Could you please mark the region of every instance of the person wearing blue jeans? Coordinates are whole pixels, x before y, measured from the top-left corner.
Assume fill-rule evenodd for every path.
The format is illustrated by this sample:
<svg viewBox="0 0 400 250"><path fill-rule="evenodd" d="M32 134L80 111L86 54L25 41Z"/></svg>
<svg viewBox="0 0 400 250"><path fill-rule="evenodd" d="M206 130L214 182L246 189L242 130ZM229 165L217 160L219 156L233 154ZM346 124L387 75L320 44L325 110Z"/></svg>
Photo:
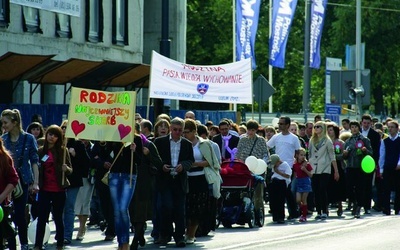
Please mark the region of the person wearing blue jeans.
<svg viewBox="0 0 400 250"><path fill-rule="evenodd" d="M113 163L110 167L110 172L108 181L110 190L111 201L113 205L115 225L115 232L117 236L118 246L118 250L125 250L129 249L130 218L129 215L129 205L132 199L135 188L137 175L137 166L142 163L143 153L143 146L140 135L136 134L135 133L134 142L127 146L122 143L112 143L113 156L115 156Z"/></svg>
<svg viewBox="0 0 400 250"><path fill-rule="evenodd" d="M121 247L129 241L130 219L128 211L129 205L133 196L134 191L136 182L136 175L131 175L124 173L110 173L109 178L109 182L111 198L114 210L115 230L118 240L119 248ZM130 180L132 177L132 185L130 185Z"/></svg>
<svg viewBox="0 0 400 250"><path fill-rule="evenodd" d="M66 191L66 197L64 209L64 215L63 219L64 223L64 244L69 245L67 244L71 244L74 227L75 211L74 213L75 202L78 194L79 188L80 187L68 187Z"/></svg>

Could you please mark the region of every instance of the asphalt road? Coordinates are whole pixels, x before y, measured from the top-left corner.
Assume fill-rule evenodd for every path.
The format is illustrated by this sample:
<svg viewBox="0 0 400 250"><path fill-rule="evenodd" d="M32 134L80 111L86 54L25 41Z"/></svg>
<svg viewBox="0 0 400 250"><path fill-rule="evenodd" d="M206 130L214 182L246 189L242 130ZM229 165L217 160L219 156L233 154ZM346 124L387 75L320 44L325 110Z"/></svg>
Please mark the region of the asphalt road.
<svg viewBox="0 0 400 250"><path fill-rule="evenodd" d="M211 232L207 237L198 238L194 245L187 245L186 249L217 249L221 250L240 249L319 249L327 250L335 249L349 249L354 250L363 249L399 249L398 244L400 243L399 230L400 216L385 216L378 212L374 212L370 215L362 215L361 219L354 219L350 212L345 211L342 217L337 217L335 209L331 209L329 218L324 221L314 219L315 215L309 217L307 223L301 223L296 220L289 221L283 225L273 224L270 215L267 215L264 226L260 228L255 228L251 229L246 226L235 225L231 228L223 228L221 225L215 232ZM71 245L67 245L66 249L117 249L117 241L109 242L104 241L104 236L100 229L91 227L87 232L84 239L80 241L73 240ZM148 227L146 233L147 246L138 249L159 249L158 245L153 244L150 234L152 227L151 222L148 222ZM55 249L54 232L54 223L50 221L51 234L48 247L45 249ZM74 236L75 238L79 224L76 220ZM168 248L175 248L174 242L168 244ZM268 211L268 205L265 210ZM133 234L130 235L132 240Z"/></svg>

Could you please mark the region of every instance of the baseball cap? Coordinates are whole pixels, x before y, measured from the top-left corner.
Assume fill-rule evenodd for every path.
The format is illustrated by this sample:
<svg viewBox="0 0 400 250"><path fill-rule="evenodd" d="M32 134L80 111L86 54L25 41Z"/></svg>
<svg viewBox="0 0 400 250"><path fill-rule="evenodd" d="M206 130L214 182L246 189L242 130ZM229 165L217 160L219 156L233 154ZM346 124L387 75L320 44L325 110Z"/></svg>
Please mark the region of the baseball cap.
<svg viewBox="0 0 400 250"><path fill-rule="evenodd" d="M274 154L270 156L271 164L273 167L279 160L280 162L280 157L276 154Z"/></svg>

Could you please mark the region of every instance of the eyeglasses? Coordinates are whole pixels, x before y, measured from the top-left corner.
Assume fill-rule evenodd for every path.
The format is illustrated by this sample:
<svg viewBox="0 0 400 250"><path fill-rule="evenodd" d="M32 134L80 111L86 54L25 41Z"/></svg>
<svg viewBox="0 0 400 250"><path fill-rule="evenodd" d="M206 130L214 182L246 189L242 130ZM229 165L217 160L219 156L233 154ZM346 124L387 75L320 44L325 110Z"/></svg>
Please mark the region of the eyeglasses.
<svg viewBox="0 0 400 250"><path fill-rule="evenodd" d="M180 128L181 129L175 128L171 129L175 132L181 132L184 130Z"/></svg>
<svg viewBox="0 0 400 250"><path fill-rule="evenodd" d="M66 126L61 126L61 129L66 129Z"/></svg>
<svg viewBox="0 0 400 250"><path fill-rule="evenodd" d="M318 125L314 126L314 129L321 128L323 127L321 126Z"/></svg>

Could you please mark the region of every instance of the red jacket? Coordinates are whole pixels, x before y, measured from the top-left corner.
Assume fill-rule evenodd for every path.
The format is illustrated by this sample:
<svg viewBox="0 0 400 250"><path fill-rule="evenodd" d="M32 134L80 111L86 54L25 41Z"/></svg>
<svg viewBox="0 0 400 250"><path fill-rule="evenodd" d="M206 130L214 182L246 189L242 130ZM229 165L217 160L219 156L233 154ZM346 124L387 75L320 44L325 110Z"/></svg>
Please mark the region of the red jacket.
<svg viewBox="0 0 400 250"><path fill-rule="evenodd" d="M9 166L6 167L10 170L9 171L5 171L5 167L4 166L0 166L4 169L2 169L2 173L0 176L0 193L2 193L5 189L8 184L12 184L15 186L17 185L19 178L17 173L15 169L12 165L11 162ZM7 197L5 201L7 205L9 201Z"/></svg>

